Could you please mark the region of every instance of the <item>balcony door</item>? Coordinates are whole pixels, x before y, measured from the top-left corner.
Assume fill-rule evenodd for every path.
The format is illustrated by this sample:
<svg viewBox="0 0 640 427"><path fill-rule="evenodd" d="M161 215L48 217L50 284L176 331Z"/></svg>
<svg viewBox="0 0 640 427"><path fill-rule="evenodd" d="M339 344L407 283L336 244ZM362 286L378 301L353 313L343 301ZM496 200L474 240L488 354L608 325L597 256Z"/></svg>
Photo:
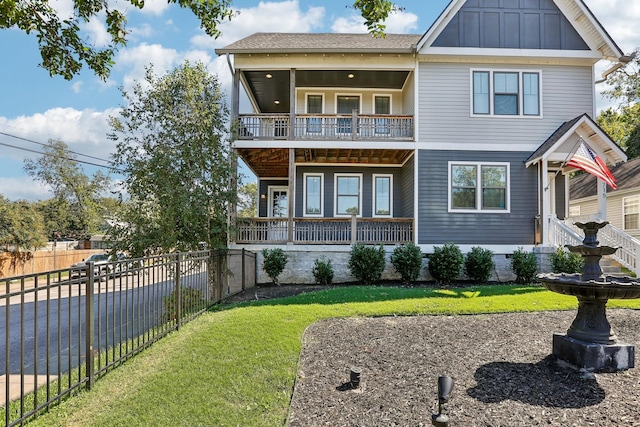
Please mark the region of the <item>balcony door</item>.
<svg viewBox="0 0 640 427"><path fill-rule="evenodd" d="M337 114L342 115L349 115L349 118L344 117L338 118L337 125L337 132L343 134L348 134L352 133L352 118L351 116L354 109L359 112L360 104L360 96L337 96Z"/></svg>

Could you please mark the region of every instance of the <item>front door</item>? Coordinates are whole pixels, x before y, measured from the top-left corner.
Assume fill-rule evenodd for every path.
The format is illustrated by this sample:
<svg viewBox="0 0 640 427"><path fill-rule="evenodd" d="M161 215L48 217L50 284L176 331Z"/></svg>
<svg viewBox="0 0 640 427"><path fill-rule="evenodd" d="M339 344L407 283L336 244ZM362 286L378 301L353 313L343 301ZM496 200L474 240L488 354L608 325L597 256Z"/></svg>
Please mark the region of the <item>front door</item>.
<svg viewBox="0 0 640 427"><path fill-rule="evenodd" d="M282 186L271 186L269 189L269 205L268 216L272 218L282 218L270 222L269 229L269 240L274 241L286 241L288 237L288 187Z"/></svg>

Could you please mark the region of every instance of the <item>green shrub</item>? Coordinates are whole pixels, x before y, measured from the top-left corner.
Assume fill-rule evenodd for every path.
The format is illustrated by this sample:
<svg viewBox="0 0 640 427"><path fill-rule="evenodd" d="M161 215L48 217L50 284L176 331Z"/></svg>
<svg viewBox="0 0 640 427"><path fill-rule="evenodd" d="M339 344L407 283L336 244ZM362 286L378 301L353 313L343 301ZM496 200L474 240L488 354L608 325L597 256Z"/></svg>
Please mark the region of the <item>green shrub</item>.
<svg viewBox="0 0 640 427"><path fill-rule="evenodd" d="M193 313L205 308L206 302L202 291L189 287L181 287L180 291L181 303L181 317L184 317L191 313ZM163 298L163 304L164 308L163 319L165 321L172 321L177 319L178 313L176 299L176 290L174 289L169 295Z"/></svg>
<svg viewBox="0 0 640 427"><path fill-rule="evenodd" d="M315 259L312 271L316 284L323 285L327 285L331 284L334 276L333 266L332 268L331 260L327 260L324 256L320 259Z"/></svg>
<svg viewBox="0 0 640 427"><path fill-rule="evenodd" d="M582 271L584 264L584 259L580 254L568 252L559 246L556 251L551 254L552 273L579 273Z"/></svg>
<svg viewBox="0 0 640 427"><path fill-rule="evenodd" d="M401 276L402 281L406 283L417 280L422 266L422 254L420 248L412 243L402 245L395 248L391 256L390 260L395 269Z"/></svg>
<svg viewBox="0 0 640 427"><path fill-rule="evenodd" d="M443 247L434 247L434 253L429 258L428 268L431 275L438 283L450 284L458 277L462 270L464 259L463 255L459 247L453 243L446 243Z"/></svg>
<svg viewBox="0 0 640 427"><path fill-rule="evenodd" d="M471 251L465 256L464 271L467 277L479 283L487 282L491 275L495 265L493 258L493 251L479 247L472 247Z"/></svg>
<svg viewBox="0 0 640 427"><path fill-rule="evenodd" d="M513 272L516 276L516 283L525 284L533 282L535 278L537 270L537 259L534 253L530 252L526 252L523 248L518 248L518 250L513 253L510 264Z"/></svg>
<svg viewBox="0 0 640 427"><path fill-rule="evenodd" d="M358 279L364 285L371 285L380 280L383 271L385 266L385 253L382 245L377 247L371 246L366 246L362 244L354 244L352 247L348 264L349 269L352 275Z"/></svg>
<svg viewBox="0 0 640 427"><path fill-rule="evenodd" d="M278 276L283 272L285 267L287 263L288 258L282 249L278 248L271 249L265 248L262 252L264 258L263 265L263 269L272 280L275 285L279 285Z"/></svg>

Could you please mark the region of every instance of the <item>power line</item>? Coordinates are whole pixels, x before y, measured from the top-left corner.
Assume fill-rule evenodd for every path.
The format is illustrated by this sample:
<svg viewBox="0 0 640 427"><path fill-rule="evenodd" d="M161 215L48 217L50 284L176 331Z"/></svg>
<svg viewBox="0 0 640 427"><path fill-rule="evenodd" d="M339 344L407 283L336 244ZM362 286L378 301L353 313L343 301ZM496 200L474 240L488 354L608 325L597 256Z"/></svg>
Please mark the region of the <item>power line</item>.
<svg viewBox="0 0 640 427"><path fill-rule="evenodd" d="M102 165L95 163L85 161L71 158L67 157L62 157L63 159L89 165L98 167L102 168L106 168L118 172L123 172L119 170L107 165ZM0 141L0 145L21 150L38 154L42 155L46 155L46 153L36 150L17 146L1 142Z"/></svg>
<svg viewBox="0 0 640 427"><path fill-rule="evenodd" d="M3 135L17 139L32 143L45 147L48 145L34 140L7 133L3 132L0 132L0 135ZM67 150L68 152L76 155L85 157L109 163L110 161L105 159L77 152L71 150ZM35 152L41 154L45 154L40 152L34 151L27 149L24 150L29 151ZM13 148L18 148L17 146ZM68 160L73 160L72 158Z"/></svg>

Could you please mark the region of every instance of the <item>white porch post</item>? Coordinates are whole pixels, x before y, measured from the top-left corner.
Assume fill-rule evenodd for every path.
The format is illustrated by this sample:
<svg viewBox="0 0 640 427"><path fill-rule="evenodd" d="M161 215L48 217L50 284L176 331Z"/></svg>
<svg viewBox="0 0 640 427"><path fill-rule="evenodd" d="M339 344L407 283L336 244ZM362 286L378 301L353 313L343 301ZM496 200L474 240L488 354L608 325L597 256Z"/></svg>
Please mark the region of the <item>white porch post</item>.
<svg viewBox="0 0 640 427"><path fill-rule="evenodd" d="M606 220L607 218L607 185L603 180L597 179L597 188L598 210L598 214L601 219Z"/></svg>
<svg viewBox="0 0 640 427"><path fill-rule="evenodd" d="M549 186L548 169L547 161L544 157L541 161L541 179L542 195L541 200L542 204L541 221L540 220L542 246L547 246L550 241L548 233L549 232L550 203L551 203L550 196L551 192Z"/></svg>
<svg viewBox="0 0 640 427"><path fill-rule="evenodd" d="M288 193L288 242L293 244L294 238L294 223L293 221L295 205L294 206L295 176L295 148L289 148L289 170Z"/></svg>

